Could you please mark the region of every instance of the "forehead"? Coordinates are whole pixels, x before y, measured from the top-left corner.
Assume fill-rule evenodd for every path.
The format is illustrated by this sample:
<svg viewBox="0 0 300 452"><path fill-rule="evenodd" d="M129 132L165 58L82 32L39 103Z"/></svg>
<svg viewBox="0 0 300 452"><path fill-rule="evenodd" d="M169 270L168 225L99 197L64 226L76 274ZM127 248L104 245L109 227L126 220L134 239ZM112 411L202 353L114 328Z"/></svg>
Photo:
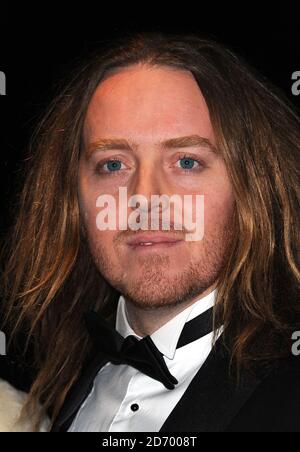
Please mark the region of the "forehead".
<svg viewBox="0 0 300 452"><path fill-rule="evenodd" d="M153 139L167 139L176 136L194 134L198 133L213 141L213 133L208 110L206 102L196 81L190 72L166 67L156 67L138 64L118 71L110 76L100 83L93 96L89 105L85 121L84 132L84 139L90 141L102 137L108 137L115 136L134 139L141 142Z"/></svg>

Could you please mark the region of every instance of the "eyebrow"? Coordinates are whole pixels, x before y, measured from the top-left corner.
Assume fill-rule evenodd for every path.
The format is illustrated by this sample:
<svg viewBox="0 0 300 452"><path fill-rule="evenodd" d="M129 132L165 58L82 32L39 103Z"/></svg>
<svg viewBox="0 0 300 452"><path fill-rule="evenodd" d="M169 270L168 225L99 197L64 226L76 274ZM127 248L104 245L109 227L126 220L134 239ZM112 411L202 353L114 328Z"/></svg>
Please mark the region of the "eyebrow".
<svg viewBox="0 0 300 452"><path fill-rule="evenodd" d="M165 150L168 149L180 148L195 147L203 147L216 154L218 153L217 149L211 142L208 138L205 138L198 135L192 135L188 136L185 136L173 138L157 143L156 146L160 147ZM90 144L87 148L87 158L89 159L95 151L122 150L132 151L133 149L137 149L137 145L126 140L121 138L104 138L96 141Z"/></svg>

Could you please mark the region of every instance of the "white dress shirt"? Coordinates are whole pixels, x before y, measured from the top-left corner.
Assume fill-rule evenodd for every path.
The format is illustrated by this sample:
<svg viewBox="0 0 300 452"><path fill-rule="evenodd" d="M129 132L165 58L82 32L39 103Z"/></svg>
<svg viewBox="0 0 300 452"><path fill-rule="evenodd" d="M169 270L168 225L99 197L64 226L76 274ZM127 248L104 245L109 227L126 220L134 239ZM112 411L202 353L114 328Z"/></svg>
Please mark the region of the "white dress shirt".
<svg viewBox="0 0 300 452"><path fill-rule="evenodd" d="M78 412L68 432L158 432L183 395L194 377L206 360L211 351L213 343L213 332L176 350L178 341L185 323L203 313L214 305L216 294L216 289L208 295L200 299L180 313L152 334L151 338L160 352L164 355L164 359L172 375L177 379L178 383L173 390L169 390L160 382L127 365L115 365L109 362L99 371L94 381L93 388ZM126 312L126 303L122 295L117 306L116 329L124 338L130 334L140 339L130 327Z"/></svg>

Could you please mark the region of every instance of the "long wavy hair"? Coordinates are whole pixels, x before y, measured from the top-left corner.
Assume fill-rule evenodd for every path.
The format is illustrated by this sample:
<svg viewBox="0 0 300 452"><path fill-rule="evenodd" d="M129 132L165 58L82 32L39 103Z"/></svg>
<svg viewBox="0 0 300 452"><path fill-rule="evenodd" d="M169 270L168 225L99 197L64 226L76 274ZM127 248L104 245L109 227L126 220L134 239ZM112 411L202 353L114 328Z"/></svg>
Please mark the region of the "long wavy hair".
<svg viewBox="0 0 300 452"><path fill-rule="evenodd" d="M300 310L299 292L300 280L299 246L300 242L300 121L288 101L250 67L223 45L191 35L174 35L158 33L138 33L101 46L101 51L93 52L76 70L75 74L52 103L47 113L38 126L31 143L26 162L26 176L24 186L15 205L16 220L3 249L3 271L1 277L1 294L6 314L6 328L14 335L22 331L33 348L36 377L31 389L27 408L42 400L45 411L50 409L55 419L71 387L79 376L86 358L91 353L91 345L83 320L84 313L92 309L108 316L114 311L120 294L105 281L93 263L85 235L78 200L78 165L82 144L83 125L88 105L99 83L113 71L139 63L155 66L165 66L191 71L206 100L217 139L217 146L223 157L235 194L238 231L218 283L216 313L230 339L230 352L233 360L241 366L264 360L287 356L290 352L291 332L296 328Z"/></svg>

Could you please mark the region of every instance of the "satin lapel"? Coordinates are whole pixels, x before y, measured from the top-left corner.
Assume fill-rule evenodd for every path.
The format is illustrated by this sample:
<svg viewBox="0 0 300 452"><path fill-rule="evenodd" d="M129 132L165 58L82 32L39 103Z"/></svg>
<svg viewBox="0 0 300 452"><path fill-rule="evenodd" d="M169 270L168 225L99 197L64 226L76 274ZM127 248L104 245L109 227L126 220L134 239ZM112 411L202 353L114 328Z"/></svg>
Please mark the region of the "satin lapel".
<svg viewBox="0 0 300 452"><path fill-rule="evenodd" d="M79 409L84 401L88 396L92 389L94 380L100 369L109 361L101 355L101 356L98 355L86 369L83 374L75 384L72 388L61 410L52 427L51 432L59 432L68 430Z"/></svg>
<svg viewBox="0 0 300 452"><path fill-rule="evenodd" d="M93 387L94 380L100 370L109 361L101 353L97 353L90 365L86 367L81 377L71 390L59 414L54 423L51 431L54 432L63 431L67 431L71 425L76 415L82 404L89 394ZM106 319L113 325L115 325L117 311L115 311Z"/></svg>
<svg viewBox="0 0 300 452"><path fill-rule="evenodd" d="M68 430L82 404L92 389L94 380L96 376L101 369L109 360L100 353L98 353L92 361L90 365L86 367L81 377L72 388L59 414L54 423L51 432L65 431ZM106 319L113 325L115 325L116 319L116 310Z"/></svg>
<svg viewBox="0 0 300 452"><path fill-rule="evenodd" d="M229 374L229 357L225 349L219 341L205 363L195 376L188 388L161 428L160 432L224 432L230 423L258 386L261 380L246 372L241 373L239 385Z"/></svg>

